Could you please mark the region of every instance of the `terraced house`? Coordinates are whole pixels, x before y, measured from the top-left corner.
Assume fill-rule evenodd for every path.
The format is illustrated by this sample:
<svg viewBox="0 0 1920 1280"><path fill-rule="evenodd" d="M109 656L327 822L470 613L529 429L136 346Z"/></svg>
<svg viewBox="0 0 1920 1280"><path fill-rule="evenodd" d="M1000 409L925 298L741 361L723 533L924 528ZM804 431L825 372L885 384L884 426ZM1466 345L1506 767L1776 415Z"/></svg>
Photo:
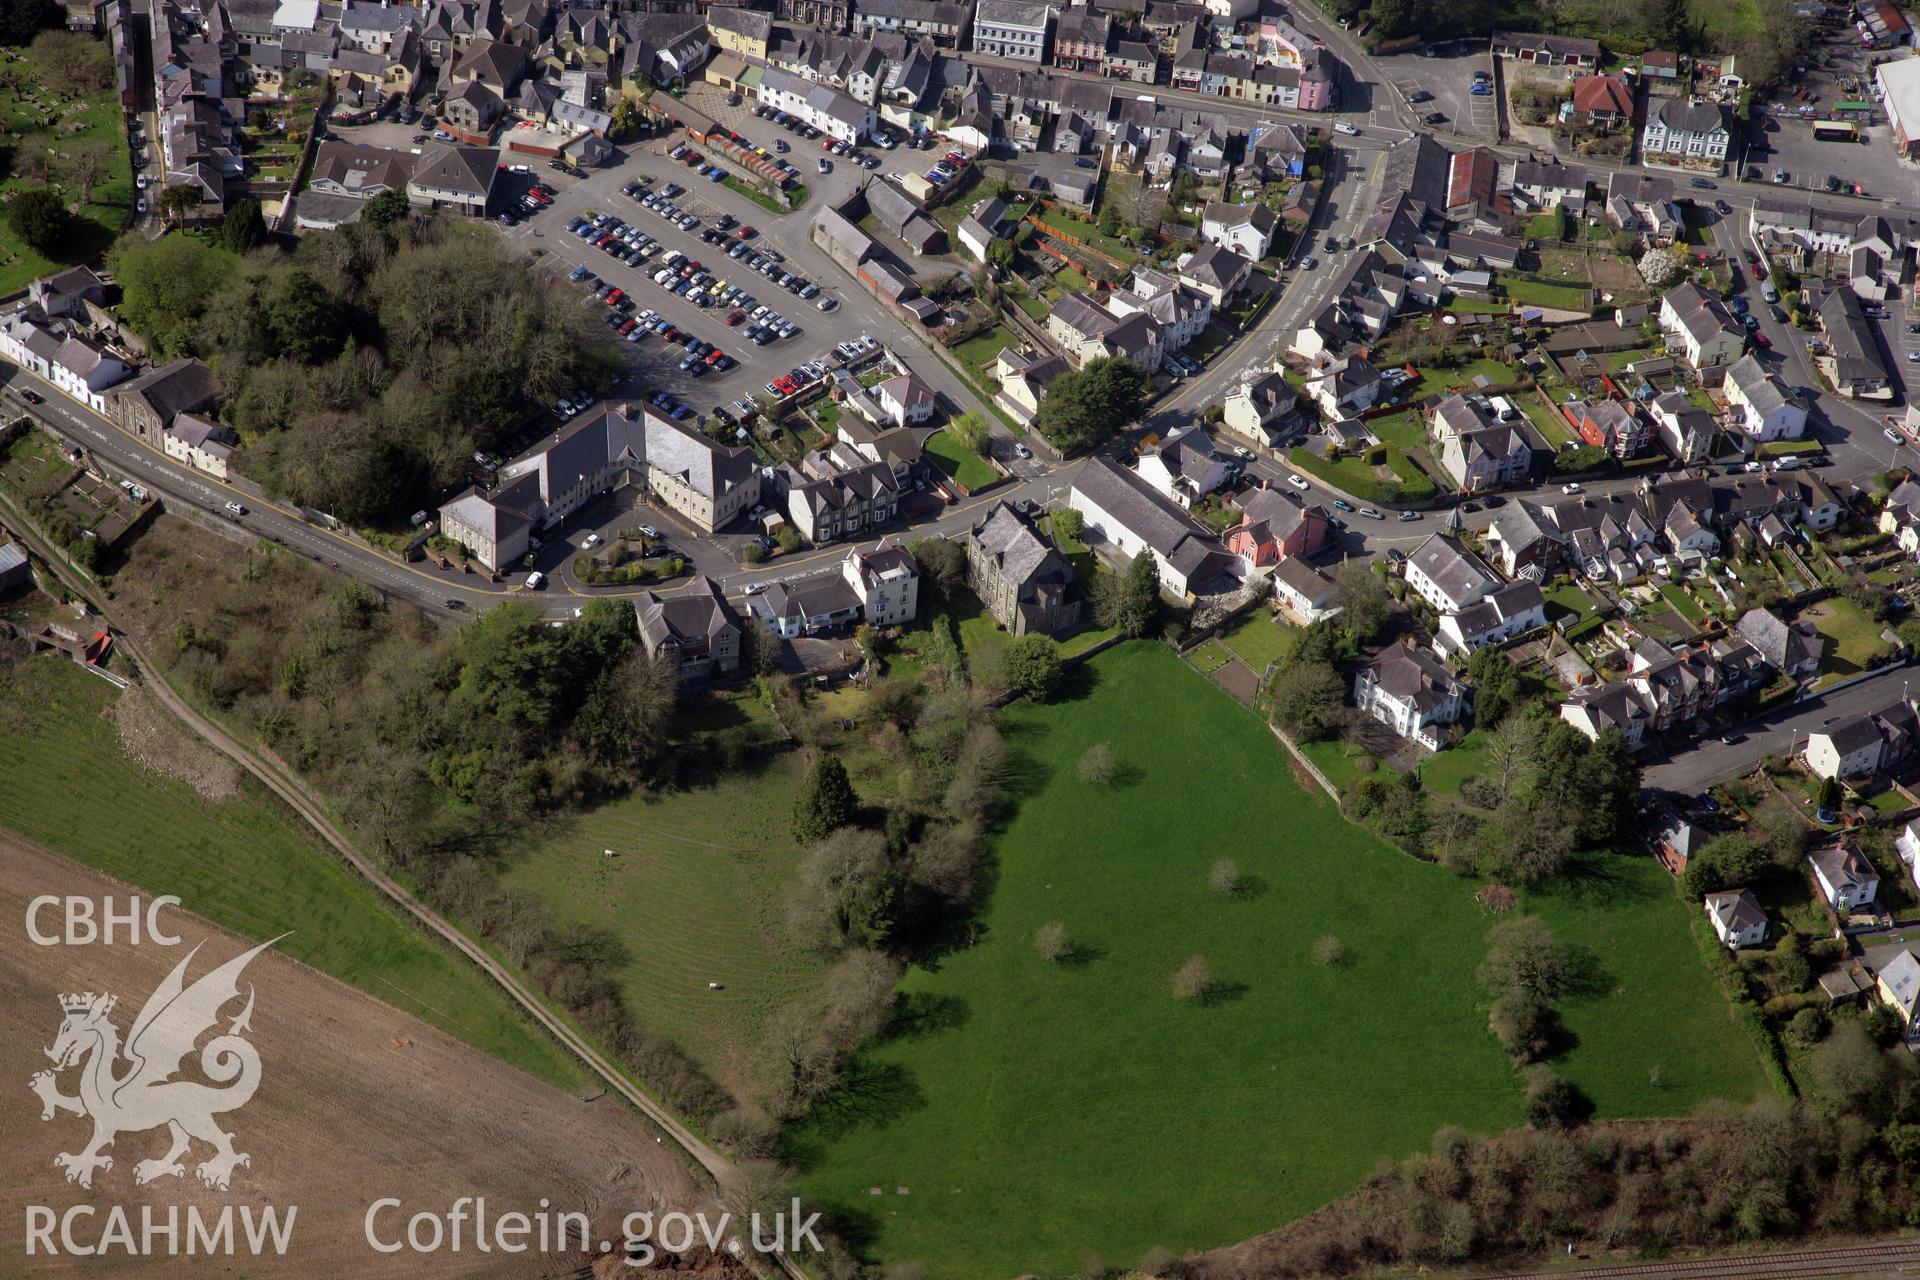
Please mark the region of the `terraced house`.
<svg viewBox="0 0 1920 1280"><path fill-rule="evenodd" d="M1050 5L1019 0L978 0L974 16L971 48L979 54L1040 65L1047 61L1054 10Z"/></svg>

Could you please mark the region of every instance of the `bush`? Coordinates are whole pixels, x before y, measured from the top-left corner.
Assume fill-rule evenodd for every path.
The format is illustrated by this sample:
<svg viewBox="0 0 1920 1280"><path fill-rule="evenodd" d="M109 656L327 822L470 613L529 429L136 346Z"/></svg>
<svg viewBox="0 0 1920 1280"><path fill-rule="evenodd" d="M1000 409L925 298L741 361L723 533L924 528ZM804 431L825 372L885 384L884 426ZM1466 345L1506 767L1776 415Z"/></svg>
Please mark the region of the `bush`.
<svg viewBox="0 0 1920 1280"><path fill-rule="evenodd" d="M1240 892L1244 883L1238 863L1232 858L1220 858L1213 863L1208 874L1208 883L1212 890L1225 896L1234 896Z"/></svg>
<svg viewBox="0 0 1920 1280"><path fill-rule="evenodd" d="M1317 963L1325 967L1338 967L1344 964L1347 958L1346 950L1338 938L1332 935L1323 935L1314 944L1314 955Z"/></svg>
<svg viewBox="0 0 1920 1280"><path fill-rule="evenodd" d="M1072 942L1064 922L1055 920L1042 925L1036 932L1033 940L1036 950L1045 961L1058 962L1069 956L1073 949Z"/></svg>
<svg viewBox="0 0 1920 1280"><path fill-rule="evenodd" d="M1188 958L1175 972L1172 979L1172 987L1175 998L1184 1001L1198 1001L1204 999L1212 989L1213 981L1210 965L1204 956L1196 954Z"/></svg>

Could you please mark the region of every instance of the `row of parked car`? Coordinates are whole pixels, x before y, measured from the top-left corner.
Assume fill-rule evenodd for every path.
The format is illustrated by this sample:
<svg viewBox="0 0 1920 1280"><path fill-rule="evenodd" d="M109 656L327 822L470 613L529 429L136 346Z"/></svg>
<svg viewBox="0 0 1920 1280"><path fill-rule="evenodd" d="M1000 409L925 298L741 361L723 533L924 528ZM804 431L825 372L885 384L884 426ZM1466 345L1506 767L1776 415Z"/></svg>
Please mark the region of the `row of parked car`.
<svg viewBox="0 0 1920 1280"><path fill-rule="evenodd" d="M601 249L616 260L635 266L659 254L662 248L651 236L605 213L590 213L577 217L569 222L567 230L578 238Z"/></svg>
<svg viewBox="0 0 1920 1280"><path fill-rule="evenodd" d="M961 171L970 166L970 159L957 151L950 150L937 162L930 169L925 175L926 180L937 185L943 186L957 177Z"/></svg>
<svg viewBox="0 0 1920 1280"><path fill-rule="evenodd" d="M685 164L705 179L715 183L723 182L728 177L728 171L720 165L710 162L705 155L682 142L668 153L672 158Z"/></svg>
<svg viewBox="0 0 1920 1280"><path fill-rule="evenodd" d="M555 190L544 183L534 182L529 187L526 193L509 209L504 210L496 216L496 221L505 226L515 226L520 220L531 217L551 205L556 194Z"/></svg>

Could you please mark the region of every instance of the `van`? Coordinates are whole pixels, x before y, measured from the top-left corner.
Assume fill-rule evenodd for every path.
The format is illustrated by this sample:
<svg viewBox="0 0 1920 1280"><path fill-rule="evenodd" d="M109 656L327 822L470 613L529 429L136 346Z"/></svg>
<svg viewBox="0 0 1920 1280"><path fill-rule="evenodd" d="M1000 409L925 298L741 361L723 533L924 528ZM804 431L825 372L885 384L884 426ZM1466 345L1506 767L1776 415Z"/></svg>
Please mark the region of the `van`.
<svg viewBox="0 0 1920 1280"><path fill-rule="evenodd" d="M528 574L525 585L530 590L540 590L545 584L545 576L539 571L534 571Z"/></svg>
<svg viewBox="0 0 1920 1280"><path fill-rule="evenodd" d="M1773 471L1782 472L1796 470L1801 466L1801 459L1796 456L1788 456L1776 460L1773 464Z"/></svg>
<svg viewBox="0 0 1920 1280"><path fill-rule="evenodd" d="M1491 410L1503 421L1512 421L1518 419L1521 415L1519 410L1505 396L1493 396L1489 402Z"/></svg>
<svg viewBox="0 0 1920 1280"><path fill-rule="evenodd" d="M1778 291L1770 279L1761 282L1761 292L1764 299L1769 303L1776 303L1779 299Z"/></svg>
<svg viewBox="0 0 1920 1280"><path fill-rule="evenodd" d="M1360 136L1360 130L1351 124L1344 121L1335 122L1333 127L1335 132L1347 136Z"/></svg>

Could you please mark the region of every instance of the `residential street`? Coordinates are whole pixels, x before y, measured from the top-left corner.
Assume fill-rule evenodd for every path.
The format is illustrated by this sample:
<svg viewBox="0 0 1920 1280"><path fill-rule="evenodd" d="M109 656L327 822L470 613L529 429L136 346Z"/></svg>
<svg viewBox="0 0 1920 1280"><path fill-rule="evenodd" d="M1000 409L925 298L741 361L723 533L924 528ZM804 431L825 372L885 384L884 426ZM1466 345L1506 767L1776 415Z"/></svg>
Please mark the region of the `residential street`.
<svg viewBox="0 0 1920 1280"><path fill-rule="evenodd" d="M1678 757L1643 756L1643 786L1691 796L1715 783L1745 772L1766 754L1787 755L1811 733L1832 719L1878 709L1903 693L1919 674L1906 665L1890 666L1836 692L1787 704L1733 729L1745 740L1729 745L1712 736L1703 737Z"/></svg>

